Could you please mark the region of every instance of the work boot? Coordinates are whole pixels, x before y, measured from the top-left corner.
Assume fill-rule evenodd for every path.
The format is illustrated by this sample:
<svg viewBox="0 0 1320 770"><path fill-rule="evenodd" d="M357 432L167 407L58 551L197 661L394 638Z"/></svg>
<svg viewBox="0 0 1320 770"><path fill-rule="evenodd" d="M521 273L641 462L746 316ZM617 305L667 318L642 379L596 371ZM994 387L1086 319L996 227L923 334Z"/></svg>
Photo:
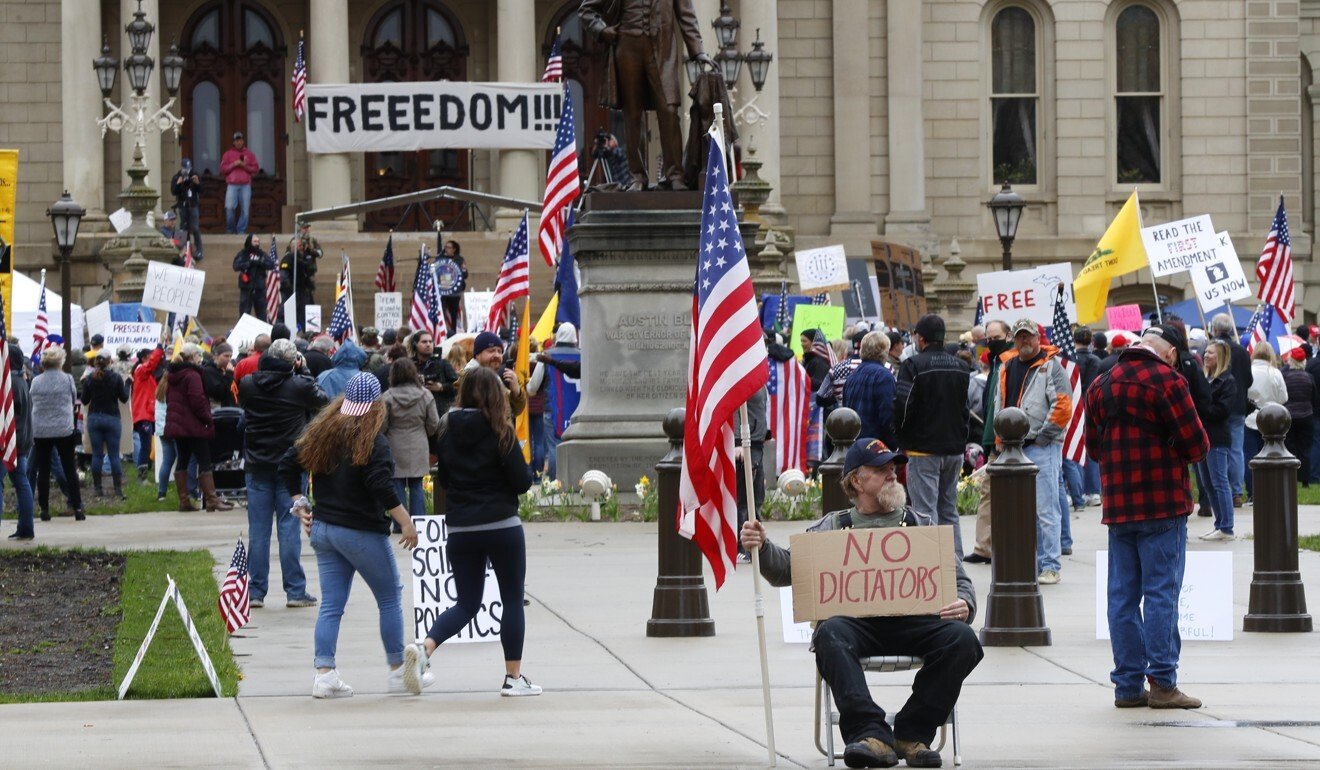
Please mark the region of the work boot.
<svg viewBox="0 0 1320 770"><path fill-rule="evenodd" d="M1176 686L1167 688L1151 681L1148 706L1154 709L1196 709L1202 707L1202 701L1187 695L1180 690Z"/></svg>
<svg viewBox="0 0 1320 770"><path fill-rule="evenodd" d="M1114 704L1116 708L1129 708L1144 707L1149 704L1149 695L1144 689L1137 697L1125 699L1115 698Z"/></svg>
<svg viewBox="0 0 1320 770"><path fill-rule="evenodd" d="M843 757L846 766L850 768L885 768L897 766L899 760L892 747L877 738L869 737L845 746Z"/></svg>
<svg viewBox="0 0 1320 770"><path fill-rule="evenodd" d="M198 478L203 497L205 510L210 511L220 511L231 510L234 506L221 498L217 495L212 471L199 473Z"/></svg>
<svg viewBox="0 0 1320 770"><path fill-rule="evenodd" d="M915 741L908 741L896 739L894 748L897 755L903 758L909 767L930 768L937 768L942 766L942 760L939 753L929 748L927 744Z"/></svg>
<svg viewBox="0 0 1320 770"><path fill-rule="evenodd" d="M91 492L94 499L100 499L104 497L104 493L102 485L102 475L100 470L93 469L91 472L92 483Z"/></svg>
<svg viewBox="0 0 1320 770"><path fill-rule="evenodd" d="M115 499L119 501L126 501L127 499L123 489L123 479L122 474L114 474L112 477L113 490Z"/></svg>
<svg viewBox="0 0 1320 770"><path fill-rule="evenodd" d="M174 473L174 475L179 504L178 511L183 512L191 512L199 510L192 503L188 495L188 475L186 470Z"/></svg>

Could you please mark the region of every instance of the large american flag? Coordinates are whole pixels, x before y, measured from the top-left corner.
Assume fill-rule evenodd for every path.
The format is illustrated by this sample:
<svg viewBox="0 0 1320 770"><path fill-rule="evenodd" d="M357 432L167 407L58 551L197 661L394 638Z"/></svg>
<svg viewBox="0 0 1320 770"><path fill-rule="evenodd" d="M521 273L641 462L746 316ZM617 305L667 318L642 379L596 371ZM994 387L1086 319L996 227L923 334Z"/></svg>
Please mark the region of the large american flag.
<svg viewBox="0 0 1320 770"><path fill-rule="evenodd" d="M525 211L521 222L508 244L502 263L486 325L487 330L498 332L503 322L507 306L515 300L529 295L530 256L529 251L529 231L528 216Z"/></svg>
<svg viewBox="0 0 1320 770"><path fill-rule="evenodd" d="M293 110L295 122L300 122L305 112L305 91L307 80L307 69L304 54L304 41L300 39L296 58L291 79L293 91Z"/></svg>
<svg viewBox="0 0 1320 770"><path fill-rule="evenodd" d="M713 127L703 193L701 231L693 302L684 445L680 481L679 533L697 543L711 567L717 590L734 568L738 539L733 414L768 381L767 352L759 325L749 267L731 198L722 144Z"/></svg>
<svg viewBox="0 0 1320 770"><path fill-rule="evenodd" d="M49 339L49 326L47 310L46 280L46 270L42 268L41 275L38 307L34 325L33 342L31 360L34 366L39 366L41 353L52 344Z"/></svg>
<svg viewBox="0 0 1320 770"><path fill-rule="evenodd" d="M541 80L543 82L550 83L559 82L562 78L563 74L562 61L562 50L561 39L557 37L552 46Z"/></svg>
<svg viewBox="0 0 1320 770"><path fill-rule="evenodd" d="M219 612L224 619L228 633L232 633L246 625L250 616L250 608L248 558L244 543L239 538L230 565L220 589L218 601Z"/></svg>
<svg viewBox="0 0 1320 770"><path fill-rule="evenodd" d="M265 289L266 311L266 321L273 324L277 321L281 302L279 260L277 249L276 237L272 234L270 252L267 267L267 273Z"/></svg>
<svg viewBox="0 0 1320 770"><path fill-rule="evenodd" d="M427 330L437 343L445 338L447 330L441 310L438 292L426 247L423 243L414 282L409 320L409 324L414 331Z"/></svg>
<svg viewBox="0 0 1320 770"><path fill-rule="evenodd" d="M791 468L807 473L806 437L810 406L810 383L805 369L794 356L785 361L769 360L769 379L767 385L769 400L768 427L776 442L775 459L776 476Z"/></svg>
<svg viewBox="0 0 1320 770"><path fill-rule="evenodd" d="M389 237L375 277L375 286L379 292L392 292L396 290L395 268L391 233Z"/></svg>
<svg viewBox="0 0 1320 770"><path fill-rule="evenodd" d="M554 266L558 259L564 236L567 211L578 198L581 191L581 180L579 175L572 96L566 86L563 90L563 104L548 172L538 233L539 248L547 265Z"/></svg>
<svg viewBox="0 0 1320 770"><path fill-rule="evenodd" d="M17 466L17 441L14 405L14 397L7 331L3 321L4 316L3 297L0 295L0 461L6 470L13 471Z"/></svg>
<svg viewBox="0 0 1320 770"><path fill-rule="evenodd" d="M1076 352L1071 328L1065 304L1064 294L1067 290L1065 285L1060 283L1055 294L1050 340L1058 350L1061 364L1070 382L1073 411L1065 433L1063 458L1081 464L1086 462L1084 439L1085 414L1084 409L1084 396L1081 380L1080 369L1075 362Z"/></svg>
<svg viewBox="0 0 1320 770"><path fill-rule="evenodd" d="M1285 323L1292 321L1295 311L1293 266L1289 232L1283 196L1278 208L1256 267L1256 275L1259 281L1258 298L1264 303L1274 306Z"/></svg>

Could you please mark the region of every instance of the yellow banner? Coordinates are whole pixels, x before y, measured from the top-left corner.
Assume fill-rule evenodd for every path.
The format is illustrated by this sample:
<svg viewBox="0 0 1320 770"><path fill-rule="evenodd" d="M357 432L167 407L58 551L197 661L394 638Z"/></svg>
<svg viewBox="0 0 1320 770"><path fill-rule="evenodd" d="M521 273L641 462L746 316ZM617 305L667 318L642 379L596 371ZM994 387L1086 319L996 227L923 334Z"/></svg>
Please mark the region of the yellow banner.
<svg viewBox="0 0 1320 770"><path fill-rule="evenodd" d="M529 327L530 299L525 299L518 335L515 363L515 371L524 388L530 376L530 348ZM530 404L517 415L515 420L516 436L521 445L525 461L530 464L532 460L532 449L530 441Z"/></svg>
<svg viewBox="0 0 1320 770"><path fill-rule="evenodd" d="M19 150L0 150L0 236L5 244L0 249L4 251L0 256L0 295L3 299L4 325L8 333L13 334L12 317L12 294L13 248L15 237L16 196L17 190Z"/></svg>

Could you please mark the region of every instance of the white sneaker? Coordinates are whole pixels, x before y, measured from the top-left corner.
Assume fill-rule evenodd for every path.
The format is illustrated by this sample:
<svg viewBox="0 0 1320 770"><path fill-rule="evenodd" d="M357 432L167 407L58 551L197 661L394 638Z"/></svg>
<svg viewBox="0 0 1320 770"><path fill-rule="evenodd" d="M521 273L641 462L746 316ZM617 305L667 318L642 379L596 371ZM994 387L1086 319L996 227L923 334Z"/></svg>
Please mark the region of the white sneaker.
<svg viewBox="0 0 1320 770"><path fill-rule="evenodd" d="M1225 542L1235 540L1235 535L1227 533L1221 530L1216 529L1204 535L1200 536L1200 540L1212 542Z"/></svg>
<svg viewBox="0 0 1320 770"><path fill-rule="evenodd" d="M1087 506L1099 506L1101 503L1101 496L1098 494L1086 495L1085 501Z"/></svg>
<svg viewBox="0 0 1320 770"><path fill-rule="evenodd" d="M1038 576L1038 584L1043 585L1049 585L1058 584L1061 580L1059 572L1052 570L1043 570Z"/></svg>
<svg viewBox="0 0 1320 770"><path fill-rule="evenodd" d="M322 699L351 697L354 693L353 687L342 681L336 668L328 672L315 674L312 693L313 697Z"/></svg>
<svg viewBox="0 0 1320 770"><path fill-rule="evenodd" d="M509 697L532 696L540 695L543 691L541 687L530 683L524 675L517 678L506 675L500 694Z"/></svg>
<svg viewBox="0 0 1320 770"><path fill-rule="evenodd" d="M407 690L414 694L420 694L421 689L425 686L422 681L427 673L428 662L423 643L419 641L406 646L404 652L404 662L401 670L403 683Z"/></svg>
<svg viewBox="0 0 1320 770"><path fill-rule="evenodd" d="M418 679L419 687L415 692L407 685L406 676L408 665L406 661L400 668L391 670L387 675L387 692L391 694L399 694L407 692L414 694L420 694L420 690L430 686L434 683L434 675L427 669Z"/></svg>

